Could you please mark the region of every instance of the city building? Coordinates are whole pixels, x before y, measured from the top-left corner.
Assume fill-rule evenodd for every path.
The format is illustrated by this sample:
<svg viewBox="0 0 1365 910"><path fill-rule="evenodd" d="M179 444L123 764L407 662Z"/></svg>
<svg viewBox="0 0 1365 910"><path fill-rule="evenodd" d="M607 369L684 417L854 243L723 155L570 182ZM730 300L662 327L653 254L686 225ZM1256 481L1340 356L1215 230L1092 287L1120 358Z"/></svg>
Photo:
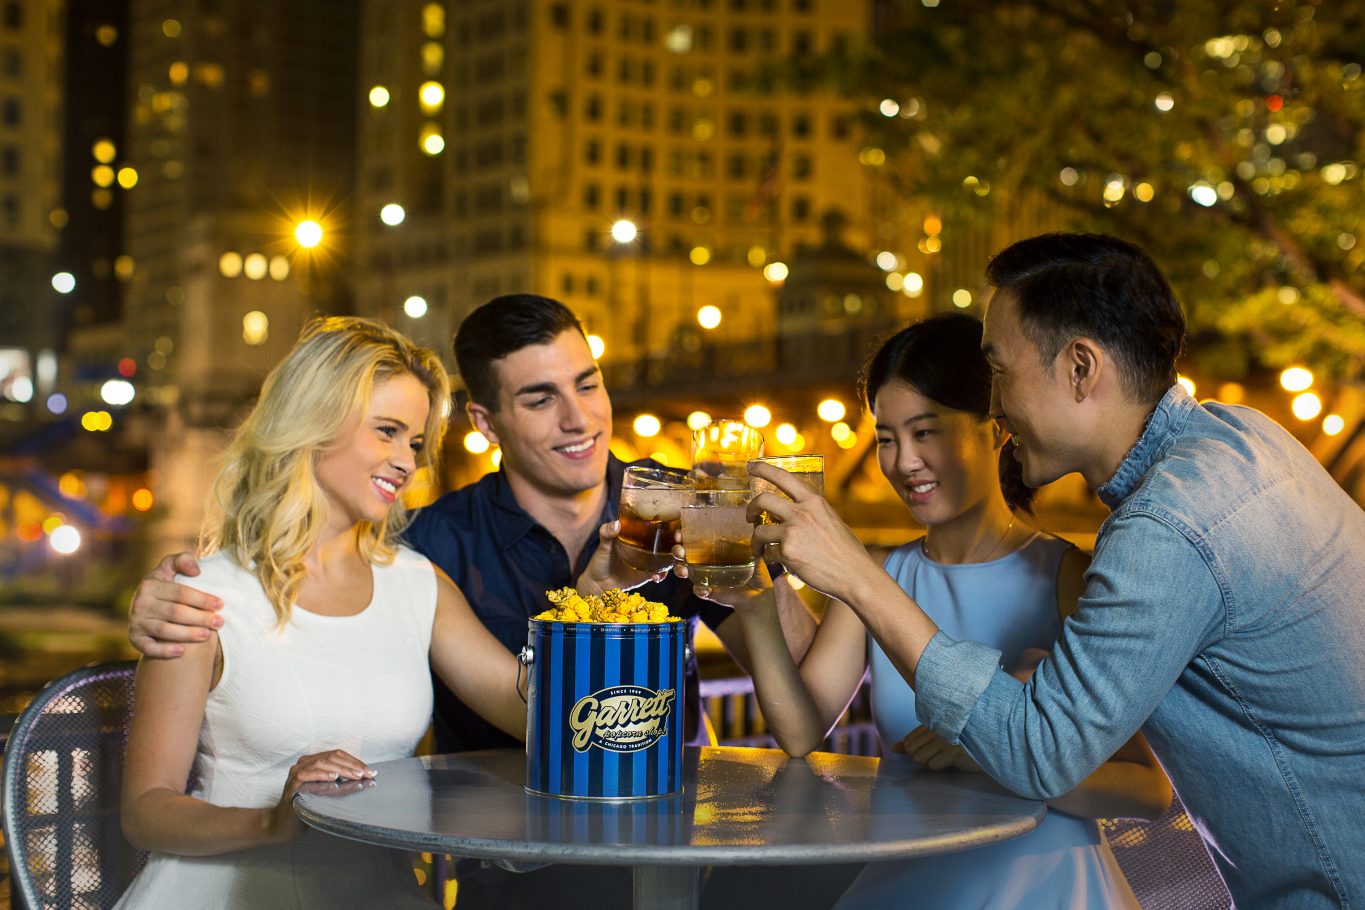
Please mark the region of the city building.
<svg viewBox="0 0 1365 910"><path fill-rule="evenodd" d="M747 0L438 2L369 0L362 14L360 147L357 198L357 309L383 316L432 345L447 348L451 330L471 308L502 292L528 291L560 298L582 315L612 362L661 356L703 333L720 343L770 336L776 324L776 296L793 256L822 242L824 213L841 212L850 246L866 252L887 238L887 226L872 223L879 192L876 160L860 148L856 120L863 106L830 90L800 91L782 87L785 62L864 42L870 4L840 0Z"/></svg>
<svg viewBox="0 0 1365 910"><path fill-rule="evenodd" d="M182 545L198 531L204 497L227 429L243 414L266 371L283 357L309 314L348 310L348 202L353 182L358 4L331 0L293 0L287 3L169 3L162 0L132 0L128 22L130 111L126 147L119 152L119 183L128 188L125 204L126 290L123 332L126 352L141 369L139 428L167 516L163 536L168 545Z"/></svg>
<svg viewBox="0 0 1365 910"><path fill-rule="evenodd" d="M56 352L60 342L60 307L57 301L71 275L54 279L54 265L63 219L61 208L62 85L65 38L65 4L59 0L6 0L0 3L0 274L5 278L0 283L0 421L25 421L54 390L57 376Z"/></svg>

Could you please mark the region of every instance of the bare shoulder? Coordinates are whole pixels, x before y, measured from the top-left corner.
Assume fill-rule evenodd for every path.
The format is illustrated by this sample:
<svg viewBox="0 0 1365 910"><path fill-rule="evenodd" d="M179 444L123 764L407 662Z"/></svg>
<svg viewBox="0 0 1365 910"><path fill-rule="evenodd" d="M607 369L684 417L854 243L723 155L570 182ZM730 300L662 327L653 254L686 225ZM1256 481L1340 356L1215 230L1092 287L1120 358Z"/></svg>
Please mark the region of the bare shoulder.
<svg viewBox="0 0 1365 910"><path fill-rule="evenodd" d="M198 690L211 691L219 682L223 666L222 647L218 631L212 629L205 640L184 643L182 656L174 659L157 659L144 657L139 662L136 674L136 688L139 696L148 695L158 696L175 695Z"/></svg>

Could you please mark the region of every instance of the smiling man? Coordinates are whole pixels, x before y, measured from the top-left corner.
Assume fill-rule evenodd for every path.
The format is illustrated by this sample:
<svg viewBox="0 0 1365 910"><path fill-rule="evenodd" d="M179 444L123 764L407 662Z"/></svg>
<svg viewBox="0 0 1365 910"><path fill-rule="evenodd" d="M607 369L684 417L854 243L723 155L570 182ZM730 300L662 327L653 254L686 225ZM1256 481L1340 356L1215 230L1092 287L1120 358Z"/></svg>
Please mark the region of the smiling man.
<svg viewBox="0 0 1365 910"><path fill-rule="evenodd" d="M1184 333L1184 317L1164 276L1140 248L1109 236L1050 234L1015 243L992 260L986 274L997 290L987 312L982 347L993 370L993 416L1012 436L1026 483L1035 487L1078 472L1112 511L1100 529L1083 596L1052 652L1025 683L1002 671L998 650L945 635L864 552L823 500L764 465L754 472L780 482L794 503L767 493L755 498L750 510L766 509L781 521L755 531L755 546L780 541L784 563L807 582L852 606L915 690L918 718L947 740L962 744L987 773L1019 794L1048 799L1071 789L1139 728L1161 761L1203 837L1238 906L1301 908L1365 906L1365 599L1365 514L1296 440L1272 420L1249 408L1192 400L1174 380Z"/></svg>

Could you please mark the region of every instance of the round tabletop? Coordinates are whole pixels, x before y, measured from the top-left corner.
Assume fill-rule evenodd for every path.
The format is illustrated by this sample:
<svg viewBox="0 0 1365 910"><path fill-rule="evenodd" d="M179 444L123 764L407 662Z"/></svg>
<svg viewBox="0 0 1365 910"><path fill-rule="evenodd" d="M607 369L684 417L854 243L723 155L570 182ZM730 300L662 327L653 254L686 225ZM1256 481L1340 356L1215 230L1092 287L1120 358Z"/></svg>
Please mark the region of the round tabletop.
<svg viewBox="0 0 1365 910"><path fill-rule="evenodd" d="M908 761L818 753L796 760L777 750L725 747L684 749L684 789L679 795L648 799L604 801L558 798L524 790L525 756L521 750L496 750L416 758L377 764L373 781L308 785L295 797L295 810L308 825L328 833L381 846L498 860L614 865L747 865L860 862L956 851L1018 836L1035 828L1046 812L1043 803L1014 796L980 774L923 771Z"/></svg>

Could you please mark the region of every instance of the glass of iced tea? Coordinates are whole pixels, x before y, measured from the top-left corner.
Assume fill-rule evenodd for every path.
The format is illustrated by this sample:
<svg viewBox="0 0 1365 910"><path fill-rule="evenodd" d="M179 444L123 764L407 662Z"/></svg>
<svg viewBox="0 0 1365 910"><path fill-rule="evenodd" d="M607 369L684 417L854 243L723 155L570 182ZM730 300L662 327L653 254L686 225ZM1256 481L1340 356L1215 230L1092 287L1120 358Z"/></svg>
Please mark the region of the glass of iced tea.
<svg viewBox="0 0 1365 910"><path fill-rule="evenodd" d="M740 420L730 419L716 419L693 433L693 475L699 489L748 490L747 462L763 455L764 445L763 436L759 431Z"/></svg>
<svg viewBox="0 0 1365 910"><path fill-rule="evenodd" d="M693 487L692 478L687 472L673 469L633 466L625 470L619 509L620 532L616 542L618 556L634 568L653 573L668 567L673 563L672 551L680 525L682 507L687 503Z"/></svg>
<svg viewBox="0 0 1365 910"><path fill-rule="evenodd" d="M681 530L689 576L694 584L720 588L741 586L750 579L755 569L755 556L751 549L753 526L747 519L747 507L751 494L747 489L698 489L693 492L688 503L682 507Z"/></svg>
<svg viewBox="0 0 1365 910"><path fill-rule="evenodd" d="M824 485L824 456L816 454L801 455L771 456L756 458L753 462L770 464L787 471L793 475L803 484L818 494L823 495ZM785 493L772 483L751 474L751 489L754 496L764 492L773 492L784 498L788 498ZM765 546L765 559L771 564L777 564L775 553L776 545L771 543ZM769 514L765 511L761 513L760 524L771 524L772 520Z"/></svg>

